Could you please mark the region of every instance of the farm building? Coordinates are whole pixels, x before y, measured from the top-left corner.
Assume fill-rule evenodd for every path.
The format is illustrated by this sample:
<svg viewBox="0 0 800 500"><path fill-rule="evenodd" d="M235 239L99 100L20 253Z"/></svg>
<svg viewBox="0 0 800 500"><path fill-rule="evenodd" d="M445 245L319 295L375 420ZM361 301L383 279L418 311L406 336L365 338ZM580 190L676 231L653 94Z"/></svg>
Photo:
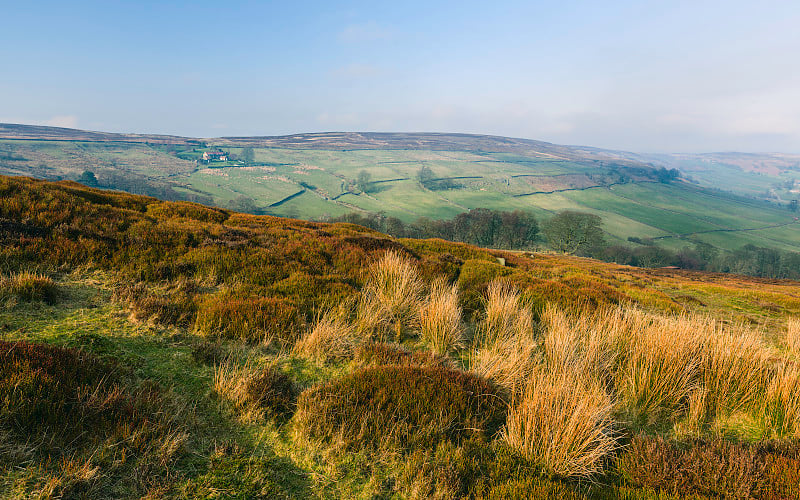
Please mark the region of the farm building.
<svg viewBox="0 0 800 500"><path fill-rule="evenodd" d="M203 152L202 159L205 161L228 161L228 153L221 151L207 151Z"/></svg>

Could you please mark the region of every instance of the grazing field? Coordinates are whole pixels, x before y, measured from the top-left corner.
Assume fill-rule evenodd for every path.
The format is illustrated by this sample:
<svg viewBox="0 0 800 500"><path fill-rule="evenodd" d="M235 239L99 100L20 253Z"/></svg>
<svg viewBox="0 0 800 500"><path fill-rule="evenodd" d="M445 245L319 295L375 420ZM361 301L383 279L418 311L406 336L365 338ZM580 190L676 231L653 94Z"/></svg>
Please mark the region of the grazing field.
<svg viewBox="0 0 800 500"><path fill-rule="evenodd" d="M670 269L648 270L559 255L496 251L440 240L395 239L357 226L282 219L88 188L72 182L56 183L0 176L0 496L4 498L58 497L277 498L796 498L800 493L800 373L797 369L800 283Z"/></svg>
<svg viewBox="0 0 800 500"><path fill-rule="evenodd" d="M254 213L320 220L348 213L382 213L410 223L421 217L444 220L474 208L529 211L544 220L561 210L576 210L600 215L611 244L629 245L628 238L656 238L660 245L676 250L697 242L709 243L723 250L735 250L746 244L789 251L800 251L800 226L787 206L793 195L794 161L792 156L714 155L701 159L680 155L637 156L514 139L452 134L310 134L273 138L193 139L105 134L21 126L0 126L0 165L0 173L52 179L78 179L88 170L94 174L99 185L169 199L186 199ZM721 173L700 183L754 197L754 191L736 184L748 184L759 190L779 177L780 187L771 188L779 199L745 198L719 191L710 190L680 179L663 182L655 168L643 162L686 168L693 175L718 167ZM216 148L233 156L228 162L200 162L201 152ZM418 180L418 173L425 166L444 188L432 190ZM252 164L243 164L244 148L252 148ZM357 183L361 172L368 173L366 185Z"/></svg>

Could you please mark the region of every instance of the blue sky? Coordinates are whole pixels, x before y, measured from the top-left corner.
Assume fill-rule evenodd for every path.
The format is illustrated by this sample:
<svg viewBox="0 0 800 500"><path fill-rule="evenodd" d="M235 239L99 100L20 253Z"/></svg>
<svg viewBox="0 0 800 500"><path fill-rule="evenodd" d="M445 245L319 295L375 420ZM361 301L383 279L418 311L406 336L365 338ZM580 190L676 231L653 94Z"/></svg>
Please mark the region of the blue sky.
<svg viewBox="0 0 800 500"><path fill-rule="evenodd" d="M0 59L6 69L0 72L0 122L48 124L106 131L164 133L194 136L267 135L320 131L427 131L484 133L639 151L800 151L800 1L729 1L375 2L145 2L97 1L53 2L0 0Z"/></svg>

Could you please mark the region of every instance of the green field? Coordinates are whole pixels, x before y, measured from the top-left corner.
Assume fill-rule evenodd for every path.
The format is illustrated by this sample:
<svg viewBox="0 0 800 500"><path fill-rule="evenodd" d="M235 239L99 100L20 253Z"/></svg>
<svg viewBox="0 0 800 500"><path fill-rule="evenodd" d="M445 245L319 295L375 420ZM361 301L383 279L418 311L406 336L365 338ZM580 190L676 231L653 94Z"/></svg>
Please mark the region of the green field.
<svg viewBox="0 0 800 500"><path fill-rule="evenodd" d="M507 147L500 137L470 145L468 138L456 137L453 144L441 146L442 136L419 134L422 139L438 140L428 150L417 141L375 144L362 137L343 146L338 135L301 135L303 147L287 143L288 138L225 140L191 141L184 144L29 140L0 140L0 174L27 175L50 179L77 179L84 170L94 171L100 181L128 176L140 182L173 189L176 196L201 196L219 206L246 209L257 213L319 220L352 212L381 212L410 223L422 216L440 220L477 207L501 210L527 209L543 219L561 210L579 210L600 215L611 242L627 244L627 237L657 238L662 245L677 249L692 241L703 241L728 250L747 244L796 251L800 250L800 224L794 224L792 212L782 205L710 190L684 180L659 183L651 166L627 161L601 161L584 151L544 143ZM749 196L767 190L778 181L785 183L796 173L784 157L779 160L789 166L772 174L748 171L727 162L744 161L730 154L722 159L681 159L678 166L690 172L693 181ZM254 148L254 163L248 167L237 161L205 164L193 160L213 146L240 158L245 146ZM424 166L430 168L437 179L451 178L454 188L433 191L422 186L415 175ZM355 184L360 171L369 172L371 183L364 193ZM793 196L787 187L774 192L779 196Z"/></svg>

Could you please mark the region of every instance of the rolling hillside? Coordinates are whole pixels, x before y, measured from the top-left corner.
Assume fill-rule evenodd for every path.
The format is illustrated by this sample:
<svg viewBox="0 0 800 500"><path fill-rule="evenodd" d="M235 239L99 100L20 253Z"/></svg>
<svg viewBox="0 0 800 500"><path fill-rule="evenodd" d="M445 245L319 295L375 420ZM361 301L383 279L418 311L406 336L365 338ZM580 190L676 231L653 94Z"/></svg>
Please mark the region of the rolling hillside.
<svg viewBox="0 0 800 500"><path fill-rule="evenodd" d="M739 175L732 164L701 162L707 169L702 171L695 160L651 157L581 147L561 146L537 141L461 134L411 134L343 133L303 134L281 137L240 137L203 139L100 133L0 124L0 173L52 179L77 179L85 169L93 172L101 185L172 199L186 199L258 213L313 219L338 216L350 212L382 212L409 222L421 217L448 218L472 208L523 209L545 218L565 208L599 214L612 243L627 244L628 237L653 238L664 246L677 249L694 240L731 250L746 244L792 251L800 251L800 226L786 206L793 187L776 194L782 203L771 203L710 189L682 180L663 181L655 165L676 167L707 185L747 195L766 189L771 180L744 190L740 183L757 173ZM219 148L241 158L245 148L253 148L254 158L247 166L235 161L203 164L196 161L208 148ZM428 190L416 178L421 167L430 168L436 180L447 182L446 189ZM355 183L361 171L369 173L369 183L363 192ZM793 178L788 156L784 162L784 185Z"/></svg>
<svg viewBox="0 0 800 500"><path fill-rule="evenodd" d="M0 176L0 498L517 498L678 500L738 496L763 499L797 498L800 473L800 300L798 282L666 269L642 269L569 256L499 251L440 240L397 239L350 224L333 224L251 215L200 205L88 188L79 184Z"/></svg>

